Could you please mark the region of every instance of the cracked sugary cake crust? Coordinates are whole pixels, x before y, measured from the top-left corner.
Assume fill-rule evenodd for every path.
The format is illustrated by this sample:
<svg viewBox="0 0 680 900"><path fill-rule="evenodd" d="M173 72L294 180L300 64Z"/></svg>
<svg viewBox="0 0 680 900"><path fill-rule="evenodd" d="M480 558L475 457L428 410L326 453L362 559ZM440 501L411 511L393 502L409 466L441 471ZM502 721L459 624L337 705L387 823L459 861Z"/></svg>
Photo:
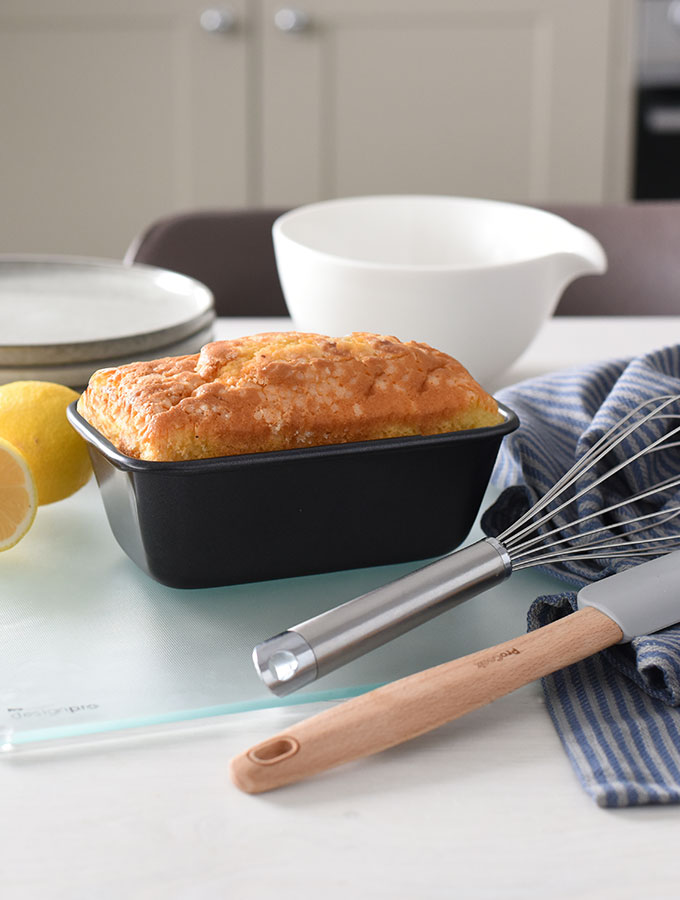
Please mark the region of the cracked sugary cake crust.
<svg viewBox="0 0 680 900"><path fill-rule="evenodd" d="M79 413L124 454L146 460L184 460L420 434L432 434L492 425L503 421L495 401L455 359L422 343L402 342L392 337L357 332L340 338L294 332L260 334L207 344L199 354L128 364L95 372L78 404Z"/></svg>

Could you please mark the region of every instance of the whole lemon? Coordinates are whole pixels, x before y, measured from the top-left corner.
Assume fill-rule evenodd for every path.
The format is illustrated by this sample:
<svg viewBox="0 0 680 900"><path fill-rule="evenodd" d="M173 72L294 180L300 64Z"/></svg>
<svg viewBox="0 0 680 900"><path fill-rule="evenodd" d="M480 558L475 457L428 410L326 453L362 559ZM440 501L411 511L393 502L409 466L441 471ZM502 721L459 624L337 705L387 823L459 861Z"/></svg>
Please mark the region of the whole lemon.
<svg viewBox="0 0 680 900"><path fill-rule="evenodd" d="M0 436L16 447L28 463L36 485L39 505L48 504L70 496L87 482L92 471L85 441L73 430L66 417L66 407L80 396L75 391L61 384L39 381L17 381L0 386Z"/></svg>

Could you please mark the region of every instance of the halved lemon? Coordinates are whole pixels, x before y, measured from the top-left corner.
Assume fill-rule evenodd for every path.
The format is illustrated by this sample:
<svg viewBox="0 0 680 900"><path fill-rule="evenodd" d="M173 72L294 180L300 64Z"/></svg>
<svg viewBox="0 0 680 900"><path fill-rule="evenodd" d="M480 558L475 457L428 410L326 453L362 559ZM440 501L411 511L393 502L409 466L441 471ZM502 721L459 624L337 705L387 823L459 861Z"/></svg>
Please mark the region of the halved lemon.
<svg viewBox="0 0 680 900"><path fill-rule="evenodd" d="M34 520L38 503L37 492L31 470L21 453L9 442L0 438L0 552L13 547L29 530Z"/></svg>

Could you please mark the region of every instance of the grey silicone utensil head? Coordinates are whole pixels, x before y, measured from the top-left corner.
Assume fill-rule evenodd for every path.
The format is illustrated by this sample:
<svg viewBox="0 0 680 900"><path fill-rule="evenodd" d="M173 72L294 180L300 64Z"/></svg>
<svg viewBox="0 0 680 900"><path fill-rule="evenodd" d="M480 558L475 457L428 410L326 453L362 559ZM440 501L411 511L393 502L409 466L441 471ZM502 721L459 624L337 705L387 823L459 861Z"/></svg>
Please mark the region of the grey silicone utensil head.
<svg viewBox="0 0 680 900"><path fill-rule="evenodd" d="M598 609L618 624L624 634L623 641L630 641L635 637L656 632L677 623L680 619L680 551L676 551L586 586L578 594L578 608L590 606Z"/></svg>

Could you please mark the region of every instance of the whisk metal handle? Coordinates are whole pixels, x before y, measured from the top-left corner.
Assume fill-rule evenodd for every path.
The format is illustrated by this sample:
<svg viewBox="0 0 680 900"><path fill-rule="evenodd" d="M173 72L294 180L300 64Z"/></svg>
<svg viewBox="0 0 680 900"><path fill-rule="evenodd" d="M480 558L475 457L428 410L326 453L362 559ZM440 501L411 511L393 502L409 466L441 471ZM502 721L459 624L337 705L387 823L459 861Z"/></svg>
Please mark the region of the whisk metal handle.
<svg viewBox="0 0 680 900"><path fill-rule="evenodd" d="M494 538L486 538L440 559L399 579L297 625L255 647L252 660L264 684L277 695L284 696L321 677L504 580L511 574L512 564L506 549Z"/></svg>

